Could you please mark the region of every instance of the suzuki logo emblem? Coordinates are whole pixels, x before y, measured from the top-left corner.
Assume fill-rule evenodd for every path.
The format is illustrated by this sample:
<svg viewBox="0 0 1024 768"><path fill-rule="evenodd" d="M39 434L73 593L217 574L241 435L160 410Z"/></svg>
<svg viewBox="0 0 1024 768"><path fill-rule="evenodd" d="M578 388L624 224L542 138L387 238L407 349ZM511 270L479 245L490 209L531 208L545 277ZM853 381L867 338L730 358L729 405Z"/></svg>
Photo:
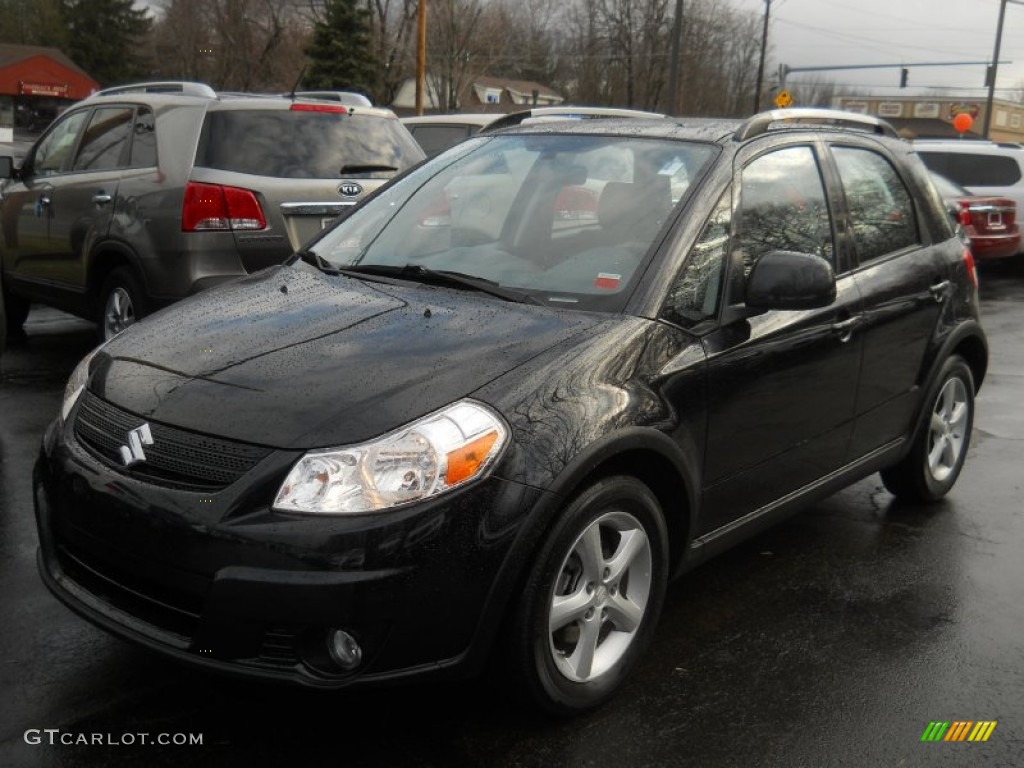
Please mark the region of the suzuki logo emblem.
<svg viewBox="0 0 1024 768"><path fill-rule="evenodd" d="M363 188L359 184L352 182L342 184L338 189L340 193L345 196L352 197L357 196L363 192Z"/></svg>
<svg viewBox="0 0 1024 768"><path fill-rule="evenodd" d="M130 466L145 461L146 457L142 446L151 446L154 444L149 425L144 424L128 433L128 446L120 446L120 453L124 466Z"/></svg>

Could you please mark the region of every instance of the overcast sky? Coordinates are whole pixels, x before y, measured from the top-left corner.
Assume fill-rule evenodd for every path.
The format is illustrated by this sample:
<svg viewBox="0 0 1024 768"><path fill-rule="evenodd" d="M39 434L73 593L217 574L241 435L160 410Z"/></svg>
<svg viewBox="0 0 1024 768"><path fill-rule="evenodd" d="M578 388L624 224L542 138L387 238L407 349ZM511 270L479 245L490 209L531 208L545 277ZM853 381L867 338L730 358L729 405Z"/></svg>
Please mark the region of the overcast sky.
<svg viewBox="0 0 1024 768"><path fill-rule="evenodd" d="M771 0L769 51L774 64L785 63L791 67L866 64L893 64L909 66L908 89L898 89L900 69L858 70L822 72L817 75L844 84L868 88L881 94L915 95L921 87L957 88L965 96L984 93L984 66L914 67L914 63L954 61L989 61L993 55L1000 0ZM999 66L996 96L1000 90L1024 87L1024 4L1007 4L1000 61L1013 61ZM733 0L737 7L764 13L765 0ZM790 74L790 85L812 74ZM775 69L771 71L771 82L777 81Z"/></svg>

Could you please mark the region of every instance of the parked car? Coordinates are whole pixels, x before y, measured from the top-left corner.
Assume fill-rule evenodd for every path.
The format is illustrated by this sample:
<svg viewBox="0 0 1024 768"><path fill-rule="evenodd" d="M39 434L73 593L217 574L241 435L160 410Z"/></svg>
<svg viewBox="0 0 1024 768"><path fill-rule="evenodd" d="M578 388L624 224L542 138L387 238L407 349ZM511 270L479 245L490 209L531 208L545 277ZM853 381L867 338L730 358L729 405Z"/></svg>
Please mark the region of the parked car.
<svg viewBox="0 0 1024 768"><path fill-rule="evenodd" d="M568 714L598 706L617 690L652 640L670 579L842 487L878 471L890 492L913 502L936 501L952 490L968 453L977 391L985 376L988 352L979 316L974 265L918 157L884 122L866 116L797 108L736 121L604 120L525 126L471 139L408 172L333 225L288 262L192 297L131 327L83 359L68 382L61 412L46 432L34 478L43 581L69 607L114 634L203 668L324 688L473 674L490 658L504 670L506 685L550 712ZM587 184L600 168L597 216L561 217L557 202Z"/></svg>
<svg viewBox="0 0 1024 768"><path fill-rule="evenodd" d="M1024 208L1024 146L1014 143L1000 143L977 140L916 140L913 145L929 169L962 186L975 195L1012 199L1018 210Z"/></svg>
<svg viewBox="0 0 1024 768"><path fill-rule="evenodd" d="M933 181L957 222L961 225L970 242L973 255L979 261L998 260L1016 255L1021 250L1021 234L1016 219L1016 203L1008 198L973 195L963 187L938 174L932 173Z"/></svg>
<svg viewBox="0 0 1024 768"><path fill-rule="evenodd" d="M0 177L9 179L0 196L1 248L8 326L19 329L33 300L98 321L106 339L155 309L207 287L284 261L296 248L373 189L423 158L422 151L391 111L296 98L220 94L198 83L145 83L103 90L65 112L32 147L18 171L3 162Z"/></svg>
<svg viewBox="0 0 1024 768"><path fill-rule="evenodd" d="M534 108L507 114L484 113L444 114L402 118L403 122L429 157L433 156L482 131L489 132L516 125L538 121L569 120L605 118L617 118L662 119L664 115L645 111L600 107L581 107L562 106Z"/></svg>
<svg viewBox="0 0 1024 768"><path fill-rule="evenodd" d="M476 134L484 127L500 116L493 113L466 114L443 114L400 118L403 123L423 149L427 156L431 157L447 149Z"/></svg>

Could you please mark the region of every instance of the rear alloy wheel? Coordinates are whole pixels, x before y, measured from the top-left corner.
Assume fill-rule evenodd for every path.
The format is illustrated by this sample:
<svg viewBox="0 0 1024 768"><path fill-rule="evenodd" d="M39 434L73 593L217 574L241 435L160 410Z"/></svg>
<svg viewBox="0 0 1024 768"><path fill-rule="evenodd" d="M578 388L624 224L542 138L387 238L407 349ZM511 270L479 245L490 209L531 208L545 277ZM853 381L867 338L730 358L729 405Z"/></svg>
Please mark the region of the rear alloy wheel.
<svg viewBox="0 0 1024 768"><path fill-rule="evenodd" d="M121 267L114 270L104 281L100 296L101 301L100 330L103 342L109 340L144 316L146 312L145 298L139 282L134 273L128 267Z"/></svg>
<svg viewBox="0 0 1024 768"><path fill-rule="evenodd" d="M528 698L553 714L574 714L600 705L614 693L649 643L662 607L667 579L668 557L666 529L660 506L649 488L634 478L612 476L586 489L569 505L542 547L529 577L514 620L512 656L516 665L515 679Z"/></svg>
<svg viewBox="0 0 1024 768"><path fill-rule="evenodd" d="M882 480L887 489L898 497L910 501L926 502L938 500L945 496L955 483L963 466L969 446L974 414L974 386L971 371L963 359L953 355L944 364L931 400L931 406L924 414L925 421L909 454L897 466L881 471Z"/></svg>

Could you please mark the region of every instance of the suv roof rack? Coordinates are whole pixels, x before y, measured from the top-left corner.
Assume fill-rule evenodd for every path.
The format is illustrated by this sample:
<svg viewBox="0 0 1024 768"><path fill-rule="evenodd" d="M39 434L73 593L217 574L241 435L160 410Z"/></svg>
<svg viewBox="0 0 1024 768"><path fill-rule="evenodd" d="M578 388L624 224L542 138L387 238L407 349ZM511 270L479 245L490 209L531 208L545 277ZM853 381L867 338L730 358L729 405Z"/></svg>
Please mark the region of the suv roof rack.
<svg viewBox="0 0 1024 768"><path fill-rule="evenodd" d="M121 85L103 89L92 95L97 96L107 96L128 93L162 93L179 94L214 99L218 98L217 93L208 85L204 83L185 81L152 81Z"/></svg>
<svg viewBox="0 0 1024 768"><path fill-rule="evenodd" d="M664 119L664 114L631 109L602 107L592 107L564 105L551 107L537 107L505 114L495 114L495 120L482 130L488 132L523 124L530 124L543 121L563 119L636 118Z"/></svg>
<svg viewBox="0 0 1024 768"><path fill-rule="evenodd" d="M892 137L899 138L898 134L891 124L873 116L831 109L811 108L798 108L766 111L755 115L744 121L734 134L734 140L743 141L766 133L779 123L803 126L814 124L823 124L839 127L850 127Z"/></svg>

